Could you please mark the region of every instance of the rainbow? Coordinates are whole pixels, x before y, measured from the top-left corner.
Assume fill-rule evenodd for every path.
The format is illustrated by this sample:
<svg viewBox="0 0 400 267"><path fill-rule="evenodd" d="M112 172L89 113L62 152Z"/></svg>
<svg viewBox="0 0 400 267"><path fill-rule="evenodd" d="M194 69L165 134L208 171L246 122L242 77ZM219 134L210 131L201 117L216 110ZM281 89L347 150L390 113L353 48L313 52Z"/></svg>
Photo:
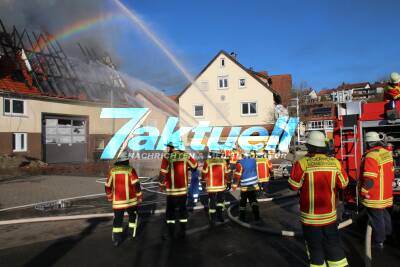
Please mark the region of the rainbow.
<svg viewBox="0 0 400 267"><path fill-rule="evenodd" d="M123 17L123 14L113 13L104 14L81 20L73 23L63 28L59 31L54 34L46 34L47 38L41 38L35 43L33 47L33 51L38 52L45 48L48 44L57 40L57 41L68 38L74 35L76 35L82 32L93 28L99 24L117 19Z"/></svg>

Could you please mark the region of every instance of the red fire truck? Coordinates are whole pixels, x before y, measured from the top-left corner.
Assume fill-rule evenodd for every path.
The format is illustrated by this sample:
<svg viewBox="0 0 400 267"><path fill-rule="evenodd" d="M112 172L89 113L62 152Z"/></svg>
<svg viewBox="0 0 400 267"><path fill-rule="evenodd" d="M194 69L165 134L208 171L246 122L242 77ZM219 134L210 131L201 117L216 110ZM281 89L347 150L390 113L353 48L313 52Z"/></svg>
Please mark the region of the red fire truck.
<svg viewBox="0 0 400 267"><path fill-rule="evenodd" d="M344 197L347 202L357 204L358 202L358 196L356 188L357 181L360 175L360 168L362 156L366 149L364 138L365 134L370 131L375 131L381 134L385 144L393 153L395 164L395 180L393 184L395 205L400 206L400 101L396 101L396 105L391 107L392 103L388 101L371 103L361 102L338 103L337 108L337 118L334 133L334 152L336 156L342 163L352 182L350 187L345 193Z"/></svg>

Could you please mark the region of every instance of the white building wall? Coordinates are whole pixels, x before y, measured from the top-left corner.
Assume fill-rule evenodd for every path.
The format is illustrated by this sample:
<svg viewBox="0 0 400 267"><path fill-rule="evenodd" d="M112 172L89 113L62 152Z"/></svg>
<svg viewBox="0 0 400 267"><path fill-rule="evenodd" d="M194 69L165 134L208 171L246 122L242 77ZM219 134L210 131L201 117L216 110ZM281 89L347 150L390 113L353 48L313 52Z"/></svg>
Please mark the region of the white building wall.
<svg viewBox="0 0 400 267"><path fill-rule="evenodd" d="M179 99L180 119L182 125L194 125L201 121L210 121L210 126L224 126L259 125L273 123L274 119L274 104L273 93L250 75L228 57L221 53L211 65L200 75L196 81L197 87L193 84L184 92ZM241 102L257 102L257 115L241 115ZM204 116L199 118L194 118L194 105L200 105L204 105ZM219 90L218 85L220 76L228 76L228 88ZM239 88L239 79L246 78L246 84L245 88ZM221 58L225 58L225 66L221 68ZM204 90L203 86L204 82L208 82L208 89ZM225 96L225 101L220 98Z"/></svg>
<svg viewBox="0 0 400 267"><path fill-rule="evenodd" d="M80 104L65 103L42 100L25 99L25 115L21 116L10 116L4 114L4 100L3 102L4 97L0 97L0 132L17 132L40 133L42 132L42 113L49 113L63 115L71 115L88 116L89 122L89 134L107 134L111 135L125 123L129 120L125 119L115 119L115 125L113 126L112 119L101 119L100 115L102 107Z"/></svg>

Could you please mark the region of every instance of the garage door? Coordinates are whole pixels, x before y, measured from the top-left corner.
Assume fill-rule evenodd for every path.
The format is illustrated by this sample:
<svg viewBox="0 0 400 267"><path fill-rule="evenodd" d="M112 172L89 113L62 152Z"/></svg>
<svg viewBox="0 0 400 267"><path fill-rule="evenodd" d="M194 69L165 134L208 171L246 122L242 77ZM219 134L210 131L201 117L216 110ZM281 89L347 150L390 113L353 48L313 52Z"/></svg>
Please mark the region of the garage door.
<svg viewBox="0 0 400 267"><path fill-rule="evenodd" d="M49 163L85 162L87 159L87 118L83 117L74 117L51 115L45 115L43 120L44 124L43 130L44 152L44 160Z"/></svg>

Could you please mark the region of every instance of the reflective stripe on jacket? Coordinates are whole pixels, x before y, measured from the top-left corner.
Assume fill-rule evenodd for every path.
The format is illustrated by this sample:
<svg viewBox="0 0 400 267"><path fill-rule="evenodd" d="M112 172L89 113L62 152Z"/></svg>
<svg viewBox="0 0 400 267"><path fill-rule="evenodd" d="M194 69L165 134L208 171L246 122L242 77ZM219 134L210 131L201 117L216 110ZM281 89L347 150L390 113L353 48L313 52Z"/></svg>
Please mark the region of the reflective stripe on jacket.
<svg viewBox="0 0 400 267"><path fill-rule="evenodd" d="M202 181L206 181L207 187L207 192L220 192L225 190L228 179L228 174L230 171L225 160L220 158L213 158L211 159L207 159L204 164L202 171Z"/></svg>
<svg viewBox="0 0 400 267"><path fill-rule="evenodd" d="M182 151L174 151L174 152L166 154L163 158L161 165L160 175L164 178L159 182L165 185L167 195L173 195L178 196L187 194L188 186L188 181L189 169L197 169L197 161L187 153Z"/></svg>
<svg viewBox="0 0 400 267"><path fill-rule="evenodd" d="M389 85L384 88L384 99L389 100L400 100L400 85Z"/></svg>
<svg viewBox="0 0 400 267"><path fill-rule="evenodd" d="M141 192L139 180L135 170L129 166L114 166L110 171L105 184L105 189L108 200L112 200L112 209L124 209L138 205L138 198L140 198L142 194Z"/></svg>
<svg viewBox="0 0 400 267"><path fill-rule="evenodd" d="M257 174L259 182L267 182L270 180L270 176L272 171L272 165L271 161L267 158L258 158L256 159L257 167Z"/></svg>
<svg viewBox="0 0 400 267"><path fill-rule="evenodd" d="M238 186L240 182L241 191L244 191L259 190L257 172L256 158L243 158L237 162L236 167L234 178L235 178L234 184Z"/></svg>
<svg viewBox="0 0 400 267"><path fill-rule="evenodd" d="M393 157L391 152L380 146L378 146L367 151L364 158L362 166L360 195L362 196L361 203L366 207L382 209L393 205L393 190L394 172Z"/></svg>
<svg viewBox="0 0 400 267"><path fill-rule="evenodd" d="M241 154L237 151L232 151L230 157L230 163L235 164L236 164L239 159L240 155Z"/></svg>
<svg viewBox="0 0 400 267"><path fill-rule="evenodd" d="M317 226L327 225L336 222L336 194L337 188L344 189L348 184L348 178L339 161L333 157L329 157L323 154L307 155L295 163L291 172L291 176L288 181L289 185L292 190L300 190L300 212L301 210L300 220L304 225Z"/></svg>

